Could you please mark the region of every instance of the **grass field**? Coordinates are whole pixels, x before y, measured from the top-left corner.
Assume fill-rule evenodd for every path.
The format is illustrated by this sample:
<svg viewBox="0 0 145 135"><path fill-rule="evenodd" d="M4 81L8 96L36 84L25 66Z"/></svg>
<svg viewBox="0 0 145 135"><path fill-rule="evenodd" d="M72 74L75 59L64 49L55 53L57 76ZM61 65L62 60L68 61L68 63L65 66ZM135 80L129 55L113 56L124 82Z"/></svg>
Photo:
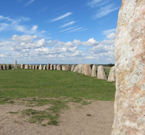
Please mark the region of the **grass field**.
<svg viewBox="0 0 145 135"><path fill-rule="evenodd" d="M15 104L17 100L22 102L21 103L27 101L26 105L31 107L36 106L42 106L48 104L52 105L51 106L51 107L43 111L39 111L32 109L27 109L21 112L24 115L26 115L30 117L29 122L34 123L36 122L41 123L43 120L48 119L48 124L57 125L58 119L60 115L61 110L64 109L68 108L68 103L71 102L78 102L82 104L82 105L86 105L90 103L88 100L97 100L110 101L114 101L115 90L115 86L111 83L104 80L99 80L96 78L88 77L84 75L76 73L70 71L66 71L48 70L30 70L18 69L16 70L4 70L0 71L0 104L8 103ZM106 72L109 73L109 67ZM43 124L44 127L46 124ZM11 112L14 113L15 115L15 112Z"/></svg>

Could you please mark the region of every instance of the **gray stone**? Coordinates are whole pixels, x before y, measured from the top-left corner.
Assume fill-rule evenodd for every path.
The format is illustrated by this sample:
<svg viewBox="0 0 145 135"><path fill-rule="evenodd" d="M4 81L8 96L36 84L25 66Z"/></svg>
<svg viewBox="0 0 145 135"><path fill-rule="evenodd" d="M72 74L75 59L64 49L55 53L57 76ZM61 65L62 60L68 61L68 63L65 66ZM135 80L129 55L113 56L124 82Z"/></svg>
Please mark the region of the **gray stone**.
<svg viewBox="0 0 145 135"><path fill-rule="evenodd" d="M32 65L29 64L29 69L32 69Z"/></svg>
<svg viewBox="0 0 145 135"><path fill-rule="evenodd" d="M6 65L3 65L3 70L6 70Z"/></svg>
<svg viewBox="0 0 145 135"><path fill-rule="evenodd" d="M1 64L0 66L0 70L3 70L3 66Z"/></svg>
<svg viewBox="0 0 145 135"><path fill-rule="evenodd" d="M72 65L71 70L72 71L74 71L75 65Z"/></svg>
<svg viewBox="0 0 145 135"><path fill-rule="evenodd" d="M35 65L32 65L32 69L35 69Z"/></svg>
<svg viewBox="0 0 145 135"><path fill-rule="evenodd" d="M35 65L35 69L37 70L38 69L38 65Z"/></svg>
<svg viewBox="0 0 145 135"><path fill-rule="evenodd" d="M101 65L99 67L98 65L97 77L98 79L107 80L108 77L104 67Z"/></svg>
<svg viewBox="0 0 145 135"><path fill-rule="evenodd" d="M11 65L9 64L7 64L7 69L11 69Z"/></svg>
<svg viewBox="0 0 145 135"><path fill-rule="evenodd" d="M46 70L46 65L44 65L43 68L43 70Z"/></svg>
<svg viewBox="0 0 145 135"><path fill-rule="evenodd" d="M50 65L50 70L53 70L53 64Z"/></svg>
<svg viewBox="0 0 145 135"><path fill-rule="evenodd" d="M78 73L82 73L82 70L83 64L78 64Z"/></svg>
<svg viewBox="0 0 145 135"><path fill-rule="evenodd" d="M23 69L25 68L23 67L25 67L23 63L22 63L20 68Z"/></svg>
<svg viewBox="0 0 145 135"><path fill-rule="evenodd" d="M109 74L108 81L111 82L115 81L115 66L113 66L110 70Z"/></svg>
<svg viewBox="0 0 145 135"><path fill-rule="evenodd" d="M62 65L62 70L65 71L65 65Z"/></svg>
<svg viewBox="0 0 145 135"><path fill-rule="evenodd" d="M96 77L97 75L97 68L95 64L94 66L93 64L92 69L91 77Z"/></svg>
<svg viewBox="0 0 145 135"><path fill-rule="evenodd" d="M47 66L47 70L50 70L50 64L48 62Z"/></svg>
<svg viewBox="0 0 145 135"><path fill-rule="evenodd" d="M87 76L91 76L91 72L92 72L91 68L91 64L86 64L82 66L82 74L86 75Z"/></svg>
<svg viewBox="0 0 145 135"><path fill-rule="evenodd" d="M28 64L25 64L25 69L28 69Z"/></svg>
<svg viewBox="0 0 145 135"><path fill-rule="evenodd" d="M77 67L75 67L73 72L78 72L78 65L75 66Z"/></svg>
<svg viewBox="0 0 145 135"><path fill-rule="evenodd" d="M65 71L70 71L71 69L71 68L70 64L66 65L65 66Z"/></svg>
<svg viewBox="0 0 145 135"><path fill-rule="evenodd" d="M42 70L42 65L40 63L39 67L39 70Z"/></svg>
<svg viewBox="0 0 145 135"><path fill-rule="evenodd" d="M14 65L14 69L17 69L17 61L15 61Z"/></svg>
<svg viewBox="0 0 145 135"><path fill-rule="evenodd" d="M57 66L55 65L53 65L54 70L57 70Z"/></svg>
<svg viewBox="0 0 145 135"><path fill-rule="evenodd" d="M62 66L61 65L57 65L57 70L62 70Z"/></svg>

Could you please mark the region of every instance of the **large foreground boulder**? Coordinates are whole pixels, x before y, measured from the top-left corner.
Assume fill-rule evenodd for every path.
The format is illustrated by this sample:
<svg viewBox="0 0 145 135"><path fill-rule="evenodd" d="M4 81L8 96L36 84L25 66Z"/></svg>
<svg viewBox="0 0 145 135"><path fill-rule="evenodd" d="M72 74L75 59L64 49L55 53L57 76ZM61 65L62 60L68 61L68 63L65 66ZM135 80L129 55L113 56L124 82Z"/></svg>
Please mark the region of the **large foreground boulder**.
<svg viewBox="0 0 145 135"><path fill-rule="evenodd" d="M102 66L98 66L97 77L98 79L107 80L108 77L104 67L101 65Z"/></svg>
<svg viewBox="0 0 145 135"><path fill-rule="evenodd" d="M119 14L118 24L116 32L116 38L114 43L115 47L115 64L116 84L115 105L114 103L115 111L115 115L112 133L112 135L145 135L145 0L123 0L122 5L120 9Z"/></svg>
<svg viewBox="0 0 145 135"><path fill-rule="evenodd" d="M93 64L92 69L91 77L96 77L97 75L97 68L98 68L95 64L94 66Z"/></svg>
<svg viewBox="0 0 145 135"><path fill-rule="evenodd" d="M115 66L113 66L110 70L109 74L108 81L111 82L115 81Z"/></svg>
<svg viewBox="0 0 145 135"><path fill-rule="evenodd" d="M75 65L72 65L71 70L72 71L74 71Z"/></svg>
<svg viewBox="0 0 145 135"><path fill-rule="evenodd" d="M78 73L82 73L82 70L83 64L78 64Z"/></svg>
<svg viewBox="0 0 145 135"><path fill-rule="evenodd" d="M86 64L82 66L82 74L86 75L87 76L91 76L91 72L92 72L91 68L91 64Z"/></svg>
<svg viewBox="0 0 145 135"><path fill-rule="evenodd" d="M71 66L68 64L69 65L65 65L65 69L66 71L70 71L71 70Z"/></svg>

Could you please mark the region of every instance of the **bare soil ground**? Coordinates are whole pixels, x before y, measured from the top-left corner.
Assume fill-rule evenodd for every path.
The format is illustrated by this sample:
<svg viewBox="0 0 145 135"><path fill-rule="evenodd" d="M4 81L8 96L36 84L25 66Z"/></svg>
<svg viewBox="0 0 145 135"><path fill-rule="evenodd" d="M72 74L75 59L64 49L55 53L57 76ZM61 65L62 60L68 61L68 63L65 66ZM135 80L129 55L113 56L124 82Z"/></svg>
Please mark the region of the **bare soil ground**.
<svg viewBox="0 0 145 135"><path fill-rule="evenodd" d="M77 107L77 105L70 104L70 109L66 110L65 111L61 113L61 117L60 117L58 126L50 126L52 125L43 126L39 124L34 123L34 124L29 123L28 121L28 117L24 116L23 117L21 113L16 114L8 113L11 112L19 112L25 109L31 108L32 107L27 107L24 105L12 105L10 104L0 105L0 135L110 135L111 133L112 126L114 117L114 102L110 101L96 101L92 103L81 107ZM46 104L45 106L37 107L33 107L33 109L40 110L46 107L47 108Z"/></svg>

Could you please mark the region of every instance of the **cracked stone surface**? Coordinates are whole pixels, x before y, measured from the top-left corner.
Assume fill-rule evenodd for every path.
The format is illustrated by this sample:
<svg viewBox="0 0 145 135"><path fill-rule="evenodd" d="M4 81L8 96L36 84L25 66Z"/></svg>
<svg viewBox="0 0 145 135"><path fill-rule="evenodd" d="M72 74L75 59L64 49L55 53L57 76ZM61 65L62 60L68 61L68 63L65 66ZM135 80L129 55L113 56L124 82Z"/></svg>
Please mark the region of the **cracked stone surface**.
<svg viewBox="0 0 145 135"><path fill-rule="evenodd" d="M122 5L119 12L118 27L117 25L115 44L114 42L115 48L115 56L116 76L116 91L114 108L115 110L115 115L112 133L112 135L145 135L145 0L122 0Z"/></svg>

